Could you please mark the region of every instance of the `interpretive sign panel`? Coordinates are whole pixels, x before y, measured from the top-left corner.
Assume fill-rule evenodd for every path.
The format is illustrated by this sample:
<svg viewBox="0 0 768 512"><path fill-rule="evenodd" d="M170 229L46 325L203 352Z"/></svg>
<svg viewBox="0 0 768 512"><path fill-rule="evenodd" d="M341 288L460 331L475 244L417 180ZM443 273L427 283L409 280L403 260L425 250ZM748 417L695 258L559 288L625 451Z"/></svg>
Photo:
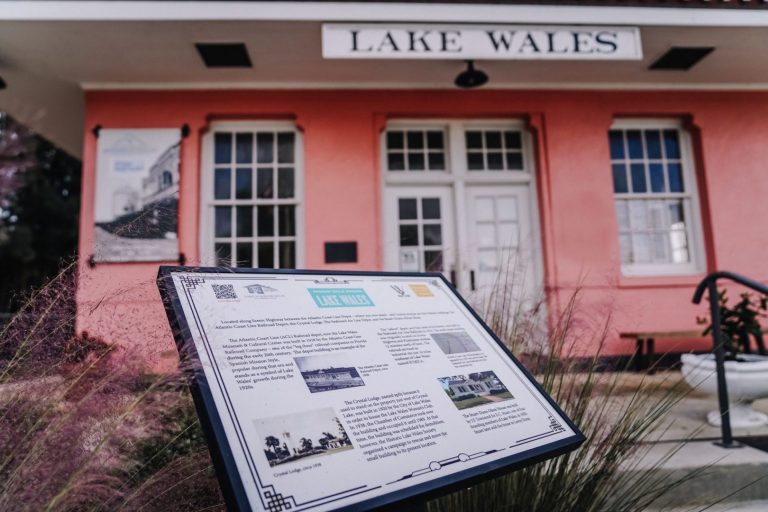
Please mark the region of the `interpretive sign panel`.
<svg viewBox="0 0 768 512"><path fill-rule="evenodd" d="M161 267L158 282L181 355L194 365L193 391L229 507L236 510L287 511L365 510L437 492L560 454L578 446L585 438L440 274L422 274Z"/></svg>

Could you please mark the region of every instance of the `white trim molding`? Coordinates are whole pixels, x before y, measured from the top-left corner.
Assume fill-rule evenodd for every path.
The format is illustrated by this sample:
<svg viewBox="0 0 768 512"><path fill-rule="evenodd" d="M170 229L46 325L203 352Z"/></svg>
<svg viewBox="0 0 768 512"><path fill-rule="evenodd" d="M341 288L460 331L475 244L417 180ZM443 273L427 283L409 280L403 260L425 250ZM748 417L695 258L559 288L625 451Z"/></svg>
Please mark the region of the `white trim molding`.
<svg viewBox="0 0 768 512"><path fill-rule="evenodd" d="M143 21L248 21L252 20L380 22L384 21L421 22L572 24L621 24L633 26L675 26L768 27L768 10L702 8L587 6L416 3L295 2L197 1L162 1L0 0L0 20L37 21L124 21L128 20Z"/></svg>

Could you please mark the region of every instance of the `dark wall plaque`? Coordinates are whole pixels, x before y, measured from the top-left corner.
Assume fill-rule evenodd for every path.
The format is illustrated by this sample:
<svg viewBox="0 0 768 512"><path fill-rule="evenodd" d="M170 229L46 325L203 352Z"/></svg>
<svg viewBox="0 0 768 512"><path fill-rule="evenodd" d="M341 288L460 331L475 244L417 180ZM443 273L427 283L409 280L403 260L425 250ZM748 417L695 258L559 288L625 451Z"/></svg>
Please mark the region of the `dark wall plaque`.
<svg viewBox="0 0 768 512"><path fill-rule="evenodd" d="M325 242L325 263L355 263L358 261L357 248L357 242Z"/></svg>

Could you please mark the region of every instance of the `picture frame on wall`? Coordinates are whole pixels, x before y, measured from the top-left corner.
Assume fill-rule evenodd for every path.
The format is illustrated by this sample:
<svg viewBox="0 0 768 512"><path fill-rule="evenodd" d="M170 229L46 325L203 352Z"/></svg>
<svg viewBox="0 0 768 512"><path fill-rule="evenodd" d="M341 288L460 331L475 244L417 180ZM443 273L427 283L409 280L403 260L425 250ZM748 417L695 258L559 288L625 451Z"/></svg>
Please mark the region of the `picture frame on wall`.
<svg viewBox="0 0 768 512"><path fill-rule="evenodd" d="M181 134L179 128L159 129L100 129L97 146L95 203L94 208L94 260L98 262L162 261L171 261L179 259L178 238L178 214Z"/></svg>

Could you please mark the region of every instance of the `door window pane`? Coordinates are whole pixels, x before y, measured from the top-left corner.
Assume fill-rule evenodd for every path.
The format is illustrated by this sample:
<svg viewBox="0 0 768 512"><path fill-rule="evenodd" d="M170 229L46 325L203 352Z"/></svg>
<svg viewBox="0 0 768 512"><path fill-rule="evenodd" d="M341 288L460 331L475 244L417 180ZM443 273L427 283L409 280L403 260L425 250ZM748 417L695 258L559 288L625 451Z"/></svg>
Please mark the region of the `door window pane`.
<svg viewBox="0 0 768 512"><path fill-rule="evenodd" d="M422 215L424 219L441 219L440 208L440 198L422 198ZM414 208L415 206L415 199L414 201Z"/></svg>
<svg viewBox="0 0 768 512"><path fill-rule="evenodd" d="M398 200L399 214L399 219L404 220L417 219L417 200L409 198L401 198Z"/></svg>
<svg viewBox="0 0 768 512"><path fill-rule="evenodd" d="M423 240L425 246L442 245L442 233L440 224L428 224L423 226Z"/></svg>
<svg viewBox="0 0 768 512"><path fill-rule="evenodd" d="M467 161L467 166L469 170L477 171L482 170L523 170L522 147L522 139L519 131L501 130L467 130L465 134Z"/></svg>
<svg viewBox="0 0 768 512"><path fill-rule="evenodd" d="M443 265L443 253L444 252L440 251L424 250L425 266L425 270L429 272L439 272L444 270Z"/></svg>
<svg viewBox="0 0 768 512"><path fill-rule="evenodd" d="M400 225L400 246L415 246L419 245L418 240L418 225Z"/></svg>
<svg viewBox="0 0 768 512"><path fill-rule="evenodd" d="M444 132L437 130L415 130L388 130L385 137L387 165L388 171L445 171L445 145Z"/></svg>

